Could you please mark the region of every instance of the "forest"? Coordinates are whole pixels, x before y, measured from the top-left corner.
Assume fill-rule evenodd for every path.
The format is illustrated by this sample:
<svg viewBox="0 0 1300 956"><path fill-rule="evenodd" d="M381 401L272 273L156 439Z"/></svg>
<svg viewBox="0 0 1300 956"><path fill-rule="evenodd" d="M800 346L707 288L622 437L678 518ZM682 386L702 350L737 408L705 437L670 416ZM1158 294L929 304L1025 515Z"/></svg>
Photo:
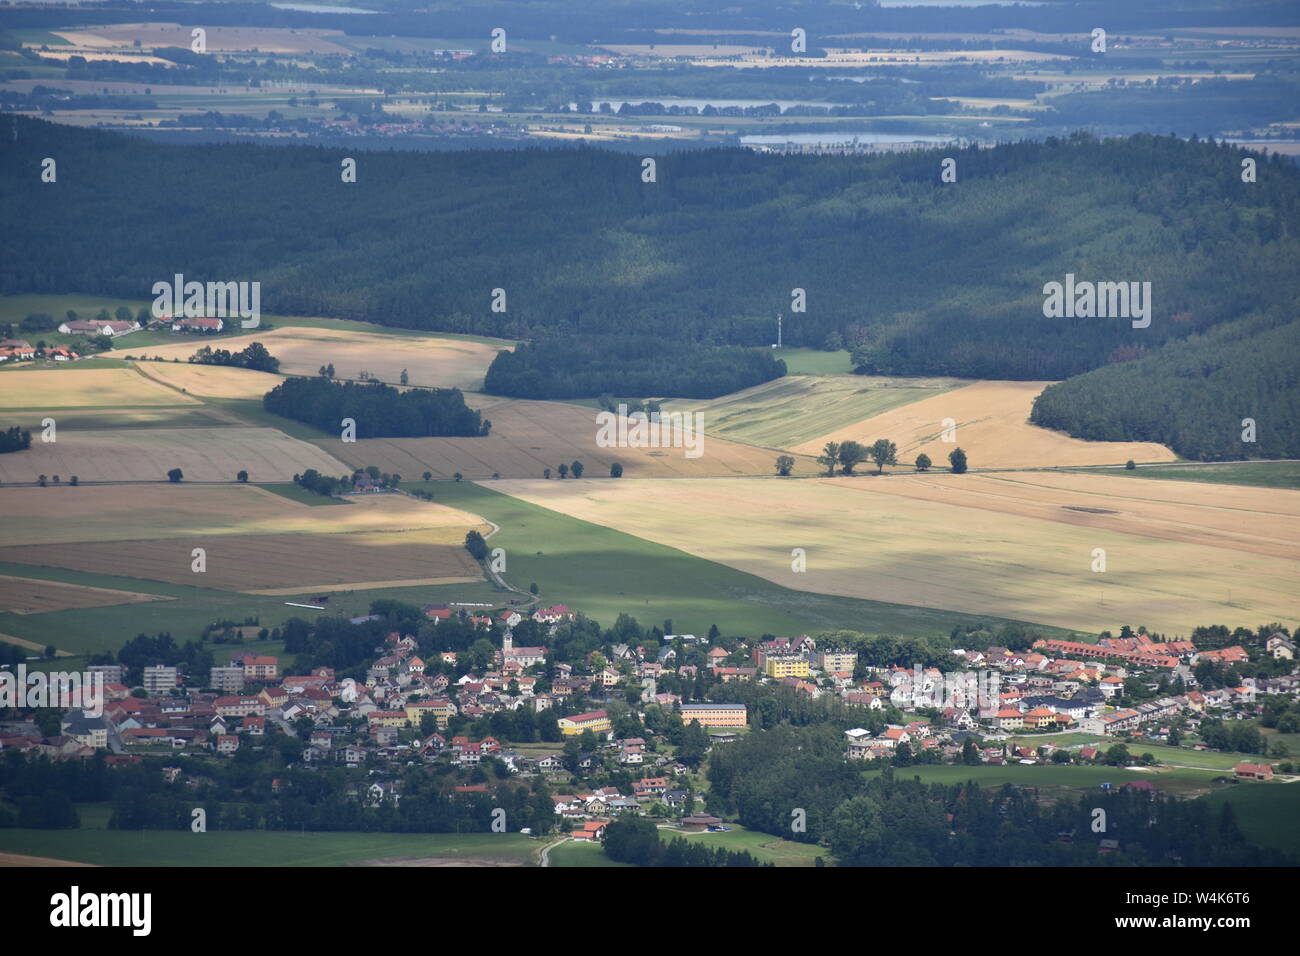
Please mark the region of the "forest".
<svg viewBox="0 0 1300 956"><path fill-rule="evenodd" d="M266 311L351 318L408 328L495 335L533 342L537 351L495 366L489 387L532 397L594 397L604 391L659 396L716 394L772 374L733 354L705 352L698 374L684 376L672 354L680 346L769 346L779 313L788 345L847 344L861 373L1059 381L1095 369L1114 376L1172 343L1251 316L1237 342L1244 357L1262 349L1252 338L1283 321L1300 292L1300 173L1289 161L1253 156L1226 144L1147 135L1103 141L1083 133L1037 142L871 156L764 156L741 150L697 150L658 156L655 182L642 182L642 163L633 156L586 148L447 153L359 152L357 183L340 182L341 149L249 145L161 146L124 136L17 117L15 143L0 156L0 198L24 226L0 235L0 292L78 290L125 297L145 295L156 277L176 272L262 282ZM1125 319L1043 317L1043 286L1069 274L1091 281L1152 282L1151 325L1136 329ZM1293 400L1294 388L1270 399L1254 376L1229 371L1219 378L1235 406ZM615 371L612 363L632 336L658 343ZM41 158L59 157L57 189L39 180ZM1165 430L1196 430L1181 409L1173 409ZM1087 405L1119 401L1081 382ZM940 160L956 160L957 183L940 182ZM1099 419L1113 440L1128 437L1109 413ZM568 348L564 366L543 362L548 349ZM1147 369L1165 379L1178 373L1158 358ZM1257 162L1255 182L1243 182L1242 160ZM701 376L720 375L715 391L699 391ZM210 228L193 229L194 220L222 210ZM1161 380L1143 387L1173 392L1180 384ZM795 290L803 290L807 310L794 312Z"/></svg>
<svg viewBox="0 0 1300 956"><path fill-rule="evenodd" d="M467 407L459 389L414 389L404 392L378 382L364 384L335 382L323 377L287 379L263 396L263 406L266 411L312 425L326 432L338 432L347 418L355 424L355 438L456 436L473 437L487 435L492 425L477 412Z"/></svg>

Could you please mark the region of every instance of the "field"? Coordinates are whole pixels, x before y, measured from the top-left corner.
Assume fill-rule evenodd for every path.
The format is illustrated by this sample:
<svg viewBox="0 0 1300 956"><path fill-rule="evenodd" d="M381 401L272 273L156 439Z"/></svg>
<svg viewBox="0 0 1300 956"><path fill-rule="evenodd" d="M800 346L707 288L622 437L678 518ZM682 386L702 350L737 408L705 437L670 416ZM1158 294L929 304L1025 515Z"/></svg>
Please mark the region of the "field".
<svg viewBox="0 0 1300 956"><path fill-rule="evenodd" d="M98 607L162 600L159 596L141 593L83 586L31 578L0 575L0 611L21 614L37 614L55 610Z"/></svg>
<svg viewBox="0 0 1300 956"><path fill-rule="evenodd" d="M896 442L900 463L912 463L920 452L929 455L936 466L947 467L948 453L958 446L966 452L970 469L1122 464L1131 459L1139 462L1172 461L1176 456L1167 447L1152 443L1090 442L1031 425L1028 420L1033 400L1049 382L979 382L839 427L794 446L792 450L816 456L827 441L855 440L867 444L881 437ZM941 440L947 418L956 423L952 443Z"/></svg>
<svg viewBox="0 0 1300 956"><path fill-rule="evenodd" d="M810 452L806 442L898 407L937 395L963 384L957 379L897 379L844 375L789 375L779 379L706 402L681 400L664 403L664 411L700 412L706 434L781 450L802 445L809 454L820 452L820 446Z"/></svg>
<svg viewBox="0 0 1300 956"><path fill-rule="evenodd" d="M521 834L298 833L278 831L210 831L201 835L186 831L123 831L102 829L46 830L8 829L0 832L0 852L29 855L110 866L320 866L363 865L381 860L443 860L445 865L469 865L472 860L498 865L530 865L541 843Z"/></svg>
<svg viewBox="0 0 1300 956"><path fill-rule="evenodd" d="M239 470L247 470L254 481L286 481L310 467L331 476L348 473L348 467L319 448L270 428L234 426L214 428L191 428L59 429L56 442L44 443L34 434L30 450L0 457L0 482L34 482L39 474L79 477L83 481L165 481L169 470L178 466L188 481L232 481Z"/></svg>
<svg viewBox="0 0 1300 956"><path fill-rule="evenodd" d="M1227 505L1220 490L1200 486L1130 482L1096 475L1028 473L1024 474L782 480L717 479L693 481L504 481L493 487L524 500L756 575L787 588L1037 622L1091 634L1126 623L1173 636L1207 622L1254 627L1263 621L1292 619L1297 571L1300 494L1235 488ZM806 571L792 570L795 548L806 549ZM1105 550L1106 572L1092 571L1096 547Z"/></svg>
<svg viewBox="0 0 1300 956"><path fill-rule="evenodd" d="M484 374L499 349L511 344L503 341L497 346L474 340L428 336L404 336L330 328L284 327L221 339L221 347L236 351L260 340L281 363L280 368L284 374L315 376L322 366L333 363L337 379L359 379L362 370L382 381L398 385L402 371L407 370L410 385L448 387L475 390L481 387ZM186 360L199 347L192 342L148 348L147 355Z"/></svg>
<svg viewBox="0 0 1300 956"><path fill-rule="evenodd" d="M792 635L844 628L906 636L947 636L956 624L980 619L999 625L1004 617L956 613L883 601L878 602L816 594L779 585L671 547L574 518L493 490L508 483L460 483L417 485L431 490L439 502L483 516L502 528L487 541L490 547L503 547L507 557L506 579L520 589L537 582L544 600L561 601L609 626L621 612L632 614L646 627L670 618L679 633L704 633L715 622L725 635L765 633ZM565 481L566 486L587 487L594 483ZM698 482L666 482L673 486L694 485ZM1049 636L1066 636L1049 628Z"/></svg>
<svg viewBox="0 0 1300 956"><path fill-rule="evenodd" d="M714 848L723 848L733 851L747 851L764 863L770 862L780 866L814 866L816 857L829 858L829 851L824 847L785 840L759 831L752 831L735 824L729 824L732 828L726 832L680 832L673 830L661 830L661 837L668 840L680 835L693 842L701 842Z"/></svg>
<svg viewBox="0 0 1300 956"><path fill-rule="evenodd" d="M1123 468L1104 469L1105 474L1148 479L1248 486L1300 490L1300 462L1286 461L1250 461L1252 462L1195 463L1150 467L1139 467L1131 471Z"/></svg>
<svg viewBox="0 0 1300 956"><path fill-rule="evenodd" d="M493 424L489 436L474 438L401 438L363 439L351 444L337 439L319 439L315 443L330 454L356 467L374 465L387 472L396 472L409 481L427 471L437 478L451 478L457 471L469 478L488 478L497 473L505 477L542 477L544 469L581 460L588 475L607 476L614 461L624 464L624 477L687 477L774 474L775 452L706 435L699 458L686 458L684 448L600 448L596 442L599 428L594 409L568 403L477 399L471 403ZM816 466L805 460L801 467L808 473Z"/></svg>
<svg viewBox="0 0 1300 956"><path fill-rule="evenodd" d="M852 370L851 353L846 350L828 351L805 348L782 348L773 350L773 355L786 363L788 375L794 376L811 375L848 375Z"/></svg>
<svg viewBox="0 0 1300 956"><path fill-rule="evenodd" d="M129 367L98 368L91 362L76 362L61 367L16 369L0 376L0 409L9 410L21 409L49 412L69 408L111 408L115 406L173 406L197 404L197 400L179 393L141 375Z"/></svg>
<svg viewBox="0 0 1300 956"><path fill-rule="evenodd" d="M195 396L206 397L248 399L259 399L283 380L279 375L242 368L187 363L155 362L139 362L136 366L140 372L152 379Z"/></svg>
<svg viewBox="0 0 1300 956"><path fill-rule="evenodd" d="M586 841L569 840L556 846L548 852L549 866L562 868L575 867L625 868L633 865L612 860L605 853L600 844Z"/></svg>
<svg viewBox="0 0 1300 956"><path fill-rule="evenodd" d="M971 767L942 765L924 766L897 769L895 774L902 778L918 777L925 783L957 784L972 781L982 786L999 787L1007 783L1049 790L1065 795L1074 795L1099 790L1102 783L1111 783L1115 786L1137 780L1147 780L1158 789L1185 796L1205 792L1220 786L1211 781L1220 774L1214 771L1178 768L1165 770L1140 771L1105 766L1040 764L1036 765L1009 764L1005 766L984 765ZM863 772L868 777L879 775L879 769Z"/></svg>
<svg viewBox="0 0 1300 956"><path fill-rule="evenodd" d="M1261 846L1273 846L1300 857L1300 783L1277 784L1243 784L1207 795L1201 798L1215 808L1224 805L1232 806L1237 824L1248 839Z"/></svg>
<svg viewBox="0 0 1300 956"><path fill-rule="evenodd" d="M152 580L266 594L292 594L308 590L323 591L346 587L359 590L398 586L403 580L435 585L480 581L482 571L462 546L468 525L423 531L339 534L231 535L201 537L0 547L0 561L66 568L94 573L121 574ZM205 550L206 570L201 574L191 570L191 549L200 547Z"/></svg>
<svg viewBox="0 0 1300 956"><path fill-rule="evenodd" d="M28 511L28 522L16 521L7 546L0 548L0 561L230 590L276 593L347 587L359 590L419 583L426 586L480 581L481 571L462 546L469 529L488 530L474 515L398 495L377 495L358 499L347 507L318 509L252 486L164 486L154 489L138 487L21 488L7 491L7 499ZM191 569L191 552L196 546L205 549L206 572Z"/></svg>
<svg viewBox="0 0 1300 956"><path fill-rule="evenodd" d="M263 54L348 53L348 49L333 41L332 36L342 37L342 32L332 30L243 27L211 27L207 28L207 49L211 52L235 52L257 50ZM168 23L137 23L129 24L99 25L77 31L58 30L54 33L76 47L95 49L131 48L137 39L144 48L171 46L189 48L191 27Z"/></svg>

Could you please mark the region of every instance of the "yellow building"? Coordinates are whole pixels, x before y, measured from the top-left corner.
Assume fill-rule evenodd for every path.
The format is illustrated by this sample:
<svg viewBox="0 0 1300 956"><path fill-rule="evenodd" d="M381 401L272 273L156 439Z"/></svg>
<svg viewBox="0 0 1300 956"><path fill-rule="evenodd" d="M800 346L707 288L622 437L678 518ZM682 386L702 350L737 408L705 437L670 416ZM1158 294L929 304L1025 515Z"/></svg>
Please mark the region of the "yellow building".
<svg viewBox="0 0 1300 956"><path fill-rule="evenodd" d="M808 660L801 656L783 656L779 657L767 656L764 662L764 671L767 676L774 678L797 677L810 677L810 666Z"/></svg>
<svg viewBox="0 0 1300 956"><path fill-rule="evenodd" d="M703 703L699 704L683 704L679 705L683 723L697 722L706 728L742 728L747 726L747 706L742 704Z"/></svg>
<svg viewBox="0 0 1300 956"><path fill-rule="evenodd" d="M602 710L559 718L558 724L564 736L574 736L579 735L589 730L595 733L609 733L612 729L612 724L607 712Z"/></svg>
<svg viewBox="0 0 1300 956"><path fill-rule="evenodd" d="M844 672L853 673L857 662L857 656L856 652L827 651L829 652L819 652L818 657L819 668L826 673Z"/></svg>

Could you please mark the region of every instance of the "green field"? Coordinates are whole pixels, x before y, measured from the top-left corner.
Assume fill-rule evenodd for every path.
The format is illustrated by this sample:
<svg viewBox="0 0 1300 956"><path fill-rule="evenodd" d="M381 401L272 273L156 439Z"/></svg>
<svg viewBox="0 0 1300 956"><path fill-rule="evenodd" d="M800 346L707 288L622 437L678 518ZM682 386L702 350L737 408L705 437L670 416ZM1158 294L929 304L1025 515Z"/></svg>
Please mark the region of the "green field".
<svg viewBox="0 0 1300 956"><path fill-rule="evenodd" d="M0 632L78 654L117 649L139 633L170 632L179 645L198 636L204 626L221 619L241 621L250 616L258 617L260 625L271 628L295 616L309 620L320 614L365 615L372 601L391 598L416 604L458 601L500 603L501 593L486 583L332 592L328 612L287 606L285 600L304 600L282 596L254 595L115 576L0 562L0 573L163 595L175 600L30 614L0 613Z"/></svg>
<svg viewBox="0 0 1300 956"><path fill-rule="evenodd" d="M793 842L758 831L751 831L737 824L729 824L731 828L728 832L692 832L672 830L660 830L661 837L667 841L680 835L693 842L702 842L714 848L724 848L731 851L747 851L763 863L773 863L779 866L814 866L816 857L820 856L829 863L829 850L819 845Z"/></svg>
<svg viewBox="0 0 1300 956"><path fill-rule="evenodd" d="M0 851L111 866L338 866L370 860L439 858L490 861L501 864L530 865L542 843L529 837L513 833L494 834L298 833L273 831L240 831L197 833L187 831L120 831L101 829L60 830L0 829Z"/></svg>
<svg viewBox="0 0 1300 956"><path fill-rule="evenodd" d="M549 866L565 868L576 867L630 867L634 865L612 860L604 853L600 844L584 841L569 840L554 847L548 854Z"/></svg>
<svg viewBox="0 0 1300 956"><path fill-rule="evenodd" d="M1225 804L1232 805L1237 823L1247 838L1258 845L1276 847L1300 857L1300 783L1271 783L1267 784L1240 784L1200 798L1215 808Z"/></svg>
<svg viewBox="0 0 1300 956"><path fill-rule="evenodd" d="M311 506L347 505L351 502L335 497L318 494L299 485L290 483L260 483L256 486L288 499Z"/></svg>
<svg viewBox="0 0 1300 956"><path fill-rule="evenodd" d="M1005 766L984 765L976 767L953 765L939 765L899 768L895 769L895 776L905 778L918 777L925 783L957 784L973 780L982 786L1000 786L1007 783L1058 790L1081 792L1096 790L1106 781L1118 786L1131 781L1146 780L1158 789L1174 793L1188 794L1213 788L1212 778L1221 775L1215 771L1179 768L1156 772L1143 772L1102 766L1041 764L1037 765L1009 764ZM880 770L867 770L863 775L870 777L878 775Z"/></svg>
<svg viewBox="0 0 1300 956"><path fill-rule="evenodd" d="M502 528L487 541L490 548L501 547L507 552L506 581L523 591L536 582L543 601L564 603L608 626L624 611L647 627L671 618L676 632L704 634L714 622L726 634L798 634L845 628L892 635L946 637L958 622L986 621L996 625L1003 621L944 611L789 590L762 579L622 532L575 519L469 482L403 482L403 487L429 490L436 501L483 516ZM1045 636L1067 636L1067 632L1052 628L1039 628Z"/></svg>
<svg viewBox="0 0 1300 956"><path fill-rule="evenodd" d="M772 354L786 363L788 375L844 375L852 372L851 354L848 350L827 351L808 348L781 348L772 350Z"/></svg>
<svg viewBox="0 0 1300 956"><path fill-rule="evenodd" d="M1231 484L1271 488L1300 489L1300 462L1286 461L1205 463L1138 466L1134 471L1121 468L1092 469L1088 471L1131 477L1165 480Z"/></svg>
<svg viewBox="0 0 1300 956"><path fill-rule="evenodd" d="M663 410L700 412L706 434L766 447L789 448L907 404L944 393L962 384L957 379L864 377L851 375L807 374L786 377L706 402L683 400L666 402Z"/></svg>
<svg viewBox="0 0 1300 956"><path fill-rule="evenodd" d="M1033 747L1047 743L1060 747L1093 746L1104 753L1111 745L1123 743L1135 758L1149 753L1161 764L1209 770L1230 770L1240 762L1256 762L1264 759L1259 755L1221 752L1209 750L1201 751L1140 740L1125 740L1079 733L1066 733L1040 736L1030 735L1013 737L1011 741L1015 745Z"/></svg>

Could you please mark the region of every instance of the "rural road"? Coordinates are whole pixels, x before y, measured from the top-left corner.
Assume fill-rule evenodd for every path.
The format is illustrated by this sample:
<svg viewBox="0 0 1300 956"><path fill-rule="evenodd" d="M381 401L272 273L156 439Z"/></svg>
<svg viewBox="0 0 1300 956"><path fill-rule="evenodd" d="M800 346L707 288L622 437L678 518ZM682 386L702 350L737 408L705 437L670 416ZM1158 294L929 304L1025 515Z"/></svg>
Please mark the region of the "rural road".
<svg viewBox="0 0 1300 956"><path fill-rule="evenodd" d="M539 855L539 866L544 867L549 867L549 854L552 849L563 843L568 842L570 838L566 836L552 842L542 848Z"/></svg>

